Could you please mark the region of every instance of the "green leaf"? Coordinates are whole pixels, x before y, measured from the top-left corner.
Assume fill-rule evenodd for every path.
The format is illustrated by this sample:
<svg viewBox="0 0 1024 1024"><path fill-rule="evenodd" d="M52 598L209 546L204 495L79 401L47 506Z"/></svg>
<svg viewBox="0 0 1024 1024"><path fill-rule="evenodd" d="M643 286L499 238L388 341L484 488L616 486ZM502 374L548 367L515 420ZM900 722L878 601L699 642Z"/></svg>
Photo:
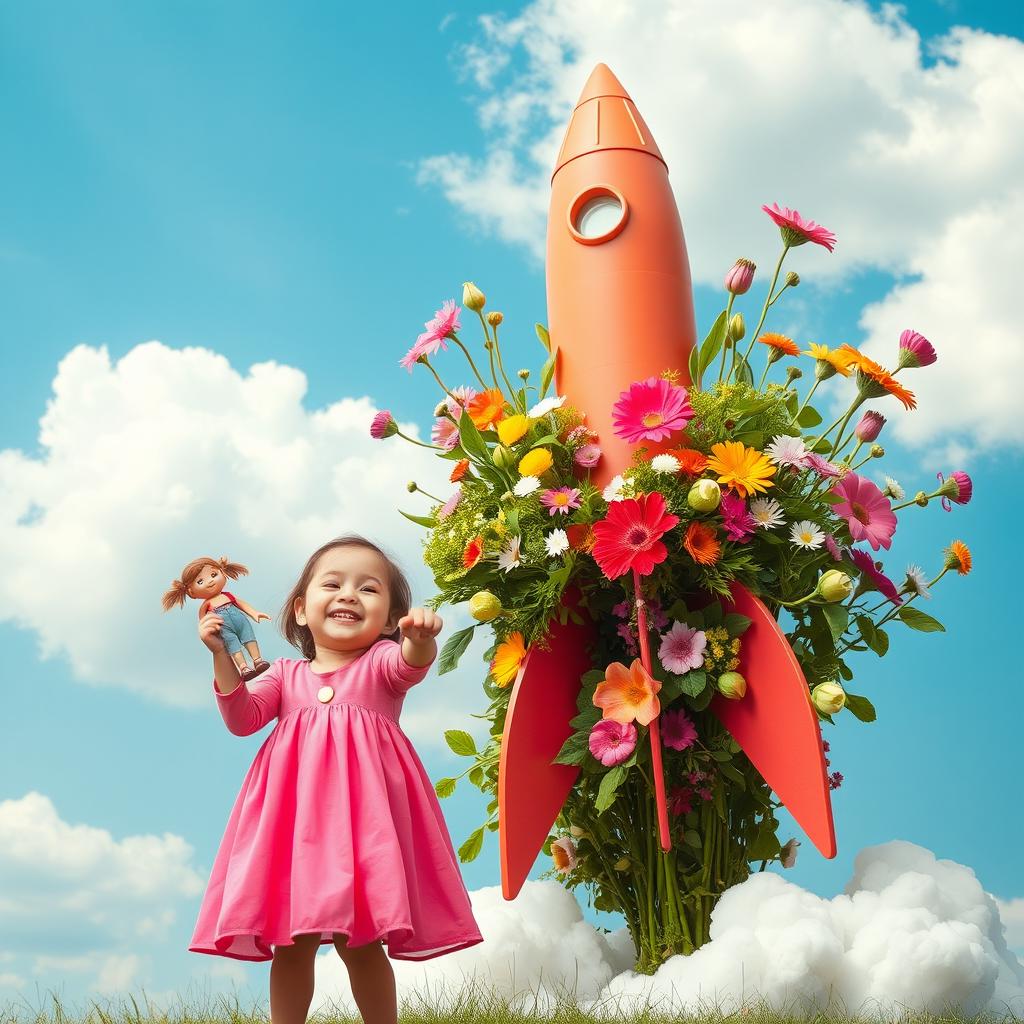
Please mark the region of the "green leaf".
<svg viewBox="0 0 1024 1024"><path fill-rule="evenodd" d="M906 606L898 608L897 615L909 628L923 632L944 632L945 628L938 620L914 607Z"/></svg>
<svg viewBox="0 0 1024 1024"><path fill-rule="evenodd" d="M861 636L868 645L870 647L875 634L875 625L873 620L867 615L858 615L855 620L857 627L860 632Z"/></svg>
<svg viewBox="0 0 1024 1024"><path fill-rule="evenodd" d="M456 779L447 777L438 780L434 786L436 795L442 799L450 796L454 793L456 786Z"/></svg>
<svg viewBox="0 0 1024 1024"><path fill-rule="evenodd" d="M697 368L697 381L698 385L704 370L708 368L720 351L724 343L728 326L728 320L724 309L716 319L711 329L700 347Z"/></svg>
<svg viewBox="0 0 1024 1024"><path fill-rule="evenodd" d="M680 692L692 697L696 697L703 691L707 684L707 675L705 671L701 669L696 669L688 672L681 676L676 677L680 683Z"/></svg>
<svg viewBox="0 0 1024 1024"><path fill-rule="evenodd" d="M863 696L853 694L847 691L846 696L845 706L855 717L864 722L876 721L876 711L869 699Z"/></svg>
<svg viewBox="0 0 1024 1024"><path fill-rule="evenodd" d="M482 846L484 834L484 828L482 827L474 831L470 836L460 847L458 851L458 855L461 862L465 863L474 860L480 853Z"/></svg>
<svg viewBox="0 0 1024 1024"><path fill-rule="evenodd" d="M555 367L558 349L556 349L550 356L543 366L541 374L539 398L544 397L551 382Z"/></svg>
<svg viewBox="0 0 1024 1024"><path fill-rule="evenodd" d="M801 411L797 419L797 423L802 427L810 428L816 426L822 422L822 417L812 406L805 406Z"/></svg>
<svg viewBox="0 0 1024 1024"><path fill-rule="evenodd" d="M688 373L692 387L699 387L699 378L698 367L699 351L696 345L690 352L688 363Z"/></svg>
<svg viewBox="0 0 1024 1024"><path fill-rule="evenodd" d="M691 828L684 831L684 842L690 846L697 850L702 850L703 846L699 833Z"/></svg>
<svg viewBox="0 0 1024 1024"><path fill-rule="evenodd" d="M838 641L845 631L849 623L849 609L843 604L825 604L821 609L832 633L833 638Z"/></svg>
<svg viewBox="0 0 1024 1024"><path fill-rule="evenodd" d="M453 752L461 756L475 756L477 752L474 741L471 735L462 730L454 729L444 731L444 737L450 748Z"/></svg>
<svg viewBox="0 0 1024 1024"><path fill-rule="evenodd" d="M569 723L574 730L587 730L588 732L602 719L603 713L602 709L596 706L591 705L578 713Z"/></svg>
<svg viewBox="0 0 1024 1024"><path fill-rule="evenodd" d="M437 527L437 519L430 517L416 516L399 510L402 515L411 521L417 524L431 529Z"/></svg>
<svg viewBox="0 0 1024 1024"><path fill-rule="evenodd" d="M519 518L518 509L511 507L506 511L505 518L506 524L510 532L514 534L519 534Z"/></svg>
<svg viewBox="0 0 1024 1024"><path fill-rule="evenodd" d="M713 627L722 625L724 620L723 610L721 604L717 601L708 605L704 609L704 623L706 627Z"/></svg>
<svg viewBox="0 0 1024 1024"><path fill-rule="evenodd" d="M731 637L737 637L745 633L753 621L748 617L734 612L725 615L724 622L725 627Z"/></svg>
<svg viewBox="0 0 1024 1024"><path fill-rule="evenodd" d="M460 441L469 456L478 462L483 463L491 468L492 464L489 450L467 411L463 409L458 425Z"/></svg>
<svg viewBox="0 0 1024 1024"><path fill-rule="evenodd" d="M719 762L726 762L731 760L731 754L725 750L712 750L711 755L713 759Z"/></svg>
<svg viewBox="0 0 1024 1024"><path fill-rule="evenodd" d="M475 765L468 773L468 778L471 784L481 789L484 777L483 768L479 765Z"/></svg>
<svg viewBox="0 0 1024 1024"><path fill-rule="evenodd" d="M746 789L746 778L744 774L732 764L727 762L724 762L718 765L718 770L725 776L737 783L741 788Z"/></svg>
<svg viewBox="0 0 1024 1024"><path fill-rule="evenodd" d="M551 763L553 764L580 765L589 753L588 734L583 732L575 732L566 739L558 753Z"/></svg>
<svg viewBox="0 0 1024 1024"><path fill-rule="evenodd" d="M539 323L535 323L535 333L547 352L551 352L551 342L549 332L543 324Z"/></svg>
<svg viewBox="0 0 1024 1024"><path fill-rule="evenodd" d="M605 811L614 802L617 789L625 779L627 774L624 768L620 765L612 768L602 777L595 803L599 815Z"/></svg>
<svg viewBox="0 0 1024 1024"><path fill-rule="evenodd" d="M749 362L741 356L737 365L737 379L741 382L743 382L753 386L753 373Z"/></svg>
<svg viewBox="0 0 1024 1024"><path fill-rule="evenodd" d="M816 453L826 455L830 453L834 442L826 438L823 438L816 443L811 450Z"/></svg>
<svg viewBox="0 0 1024 1024"><path fill-rule="evenodd" d="M457 665L459 659L468 646L472 638L475 626L469 626L452 634L445 643L438 659L438 674L444 674L454 669Z"/></svg>
<svg viewBox="0 0 1024 1024"><path fill-rule="evenodd" d="M777 822L770 818L766 818L761 824L755 839L747 848L746 854L747 860L770 860L778 857L781 853L781 846L775 833L773 826L777 827Z"/></svg>
<svg viewBox="0 0 1024 1024"><path fill-rule="evenodd" d="M889 648L889 638L888 634L885 630L876 627L875 634L875 642L870 645L872 650L881 657L885 655Z"/></svg>

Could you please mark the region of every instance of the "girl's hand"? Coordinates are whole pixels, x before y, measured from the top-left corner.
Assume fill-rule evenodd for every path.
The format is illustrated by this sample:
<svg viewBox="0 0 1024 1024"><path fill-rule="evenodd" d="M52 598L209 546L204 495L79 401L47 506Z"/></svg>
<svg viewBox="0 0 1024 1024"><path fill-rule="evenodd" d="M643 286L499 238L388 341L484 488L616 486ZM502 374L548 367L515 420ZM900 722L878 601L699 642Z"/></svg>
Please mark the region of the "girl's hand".
<svg viewBox="0 0 1024 1024"><path fill-rule="evenodd" d="M214 654L225 652L226 648L220 633L223 621L216 612L210 611L200 620L198 628L199 636L204 645Z"/></svg>
<svg viewBox="0 0 1024 1024"><path fill-rule="evenodd" d="M409 613L401 618L398 624L403 636L413 643L424 643L437 636L443 627L443 621L433 610L426 608L411 608Z"/></svg>

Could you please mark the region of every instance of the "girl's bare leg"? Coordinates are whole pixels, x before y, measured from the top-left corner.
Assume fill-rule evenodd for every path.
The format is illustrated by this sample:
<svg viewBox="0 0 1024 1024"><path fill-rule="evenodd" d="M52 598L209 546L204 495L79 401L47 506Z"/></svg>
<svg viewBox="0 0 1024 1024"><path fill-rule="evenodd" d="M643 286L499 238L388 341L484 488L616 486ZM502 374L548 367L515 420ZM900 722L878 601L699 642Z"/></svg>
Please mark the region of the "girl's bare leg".
<svg viewBox="0 0 1024 1024"><path fill-rule="evenodd" d="M293 936L294 944L275 946L270 976L270 1008L272 1024L305 1024L314 991L314 962L320 939L319 933Z"/></svg>
<svg viewBox="0 0 1024 1024"><path fill-rule="evenodd" d="M335 933L333 937L335 948L347 967L353 996L365 1024L397 1024L398 1018L396 989L394 975L389 959L380 940L358 947L348 947L346 935ZM275 1020L272 1024L280 1024Z"/></svg>

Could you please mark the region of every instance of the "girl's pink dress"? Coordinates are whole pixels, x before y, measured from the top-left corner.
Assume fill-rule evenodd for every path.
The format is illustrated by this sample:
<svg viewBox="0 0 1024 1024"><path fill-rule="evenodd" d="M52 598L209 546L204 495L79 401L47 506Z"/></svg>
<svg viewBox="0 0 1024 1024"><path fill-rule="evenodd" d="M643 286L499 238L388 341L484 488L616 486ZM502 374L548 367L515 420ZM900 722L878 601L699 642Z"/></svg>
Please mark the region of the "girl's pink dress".
<svg viewBox="0 0 1024 1024"><path fill-rule="evenodd" d="M189 950L251 961L272 960L272 946L292 944L295 934L319 933L322 945L341 932L353 948L382 938L392 959L426 960L483 942L433 784L398 721L406 692L426 676L431 666L410 667L396 642L381 638L356 660L329 673L314 673L307 660L277 659L263 675L223 696L213 684L217 704L230 732L242 736L253 734L276 717L278 722L257 753L238 794L213 867Z"/></svg>

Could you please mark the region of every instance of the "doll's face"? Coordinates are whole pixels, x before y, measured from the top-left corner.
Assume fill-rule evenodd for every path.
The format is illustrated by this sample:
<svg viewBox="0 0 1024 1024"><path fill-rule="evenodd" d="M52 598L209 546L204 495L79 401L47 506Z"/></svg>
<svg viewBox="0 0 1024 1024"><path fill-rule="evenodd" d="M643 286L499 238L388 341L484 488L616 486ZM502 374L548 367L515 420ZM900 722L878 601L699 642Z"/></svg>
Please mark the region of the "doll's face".
<svg viewBox="0 0 1024 1024"><path fill-rule="evenodd" d="M383 634L393 632L399 616L389 619L390 595L388 590L386 565L376 551L360 546L350 545L331 549L321 556L314 568L304 596L296 599L293 611L297 624L309 627L316 647L337 651L346 651L369 647Z"/></svg>
<svg viewBox="0 0 1024 1024"><path fill-rule="evenodd" d="M201 569L199 574L188 590L189 596L195 599L208 599L221 593L226 584L226 577L221 567L211 564L207 564Z"/></svg>

